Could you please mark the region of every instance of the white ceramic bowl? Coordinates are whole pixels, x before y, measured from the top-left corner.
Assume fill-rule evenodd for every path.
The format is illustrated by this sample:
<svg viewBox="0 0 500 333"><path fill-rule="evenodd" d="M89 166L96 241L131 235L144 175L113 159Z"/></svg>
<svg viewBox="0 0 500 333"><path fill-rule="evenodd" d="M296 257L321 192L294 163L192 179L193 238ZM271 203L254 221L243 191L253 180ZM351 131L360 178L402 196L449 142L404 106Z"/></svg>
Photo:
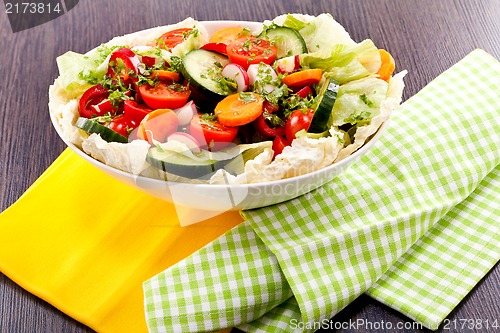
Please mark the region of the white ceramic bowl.
<svg viewBox="0 0 500 333"><path fill-rule="evenodd" d="M163 200L171 202L180 207L189 207L204 211L221 212L231 210L240 210L256 208L283 202L299 196L319 187L330 181L338 175L357 159L366 153L382 134L385 124L381 127L372 139L352 155L341 161L317 171L296 177L276 181L252 184L228 185L192 184L171 182L134 175L111 167L91 157L77 147L66 140L62 134L61 128L55 119L51 116L53 125L64 142L75 152L84 159L104 172L122 182ZM252 29L258 29L262 23L233 21L209 21L203 23L210 33L227 26L242 25Z"/></svg>

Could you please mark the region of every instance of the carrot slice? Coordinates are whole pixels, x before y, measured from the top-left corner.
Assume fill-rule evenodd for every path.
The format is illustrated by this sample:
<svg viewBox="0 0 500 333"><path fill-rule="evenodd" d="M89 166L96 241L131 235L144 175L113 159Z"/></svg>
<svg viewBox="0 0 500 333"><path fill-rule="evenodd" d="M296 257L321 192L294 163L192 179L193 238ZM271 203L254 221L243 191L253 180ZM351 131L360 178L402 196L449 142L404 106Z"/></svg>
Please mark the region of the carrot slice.
<svg viewBox="0 0 500 333"><path fill-rule="evenodd" d="M377 74L378 74L380 79L387 81L389 80L391 76L395 69L395 62L392 56L387 51L383 49L379 49L379 53L381 58L381 66L378 71Z"/></svg>
<svg viewBox="0 0 500 333"><path fill-rule="evenodd" d="M234 127L244 125L250 123L259 117L263 112L263 101L260 95L252 92L248 92L244 93L239 93L230 95L226 97L217 104L214 111L220 123L225 126Z"/></svg>
<svg viewBox="0 0 500 333"><path fill-rule="evenodd" d="M161 80L165 80L178 82L180 78L180 75L176 72L171 71L167 70L153 70L151 75L153 78L157 78Z"/></svg>
<svg viewBox="0 0 500 333"><path fill-rule="evenodd" d="M250 33L249 31L240 26L231 27L223 28L213 33L210 37L209 42L212 43L221 43L228 44L242 37L248 36Z"/></svg>
<svg viewBox="0 0 500 333"><path fill-rule="evenodd" d="M141 122L138 127L137 133L137 137L147 141L151 144L153 144L153 139L160 142L166 142L168 136L175 132L178 127L178 122L177 117L173 111L169 109L158 109L149 113Z"/></svg>
<svg viewBox="0 0 500 333"><path fill-rule="evenodd" d="M282 83L283 83L290 87L301 87L306 86L312 84L316 84L320 82L322 75L322 69L306 69L290 74L282 79Z"/></svg>

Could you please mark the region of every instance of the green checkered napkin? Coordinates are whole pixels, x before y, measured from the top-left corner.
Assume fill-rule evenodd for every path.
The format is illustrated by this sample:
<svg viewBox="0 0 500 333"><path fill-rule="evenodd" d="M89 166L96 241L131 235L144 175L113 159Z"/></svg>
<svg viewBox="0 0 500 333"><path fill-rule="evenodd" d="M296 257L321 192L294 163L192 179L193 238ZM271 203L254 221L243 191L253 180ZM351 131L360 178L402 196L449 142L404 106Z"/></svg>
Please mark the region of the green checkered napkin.
<svg viewBox="0 0 500 333"><path fill-rule="evenodd" d="M247 332L290 332L312 327L333 316L364 292L430 328L435 328L500 258L500 113L500 63L483 51L477 49L437 78L395 111L385 133L369 152L337 178L317 190L285 203L243 213L246 221L184 260L144 283L146 319L151 332L201 332L236 326Z"/></svg>

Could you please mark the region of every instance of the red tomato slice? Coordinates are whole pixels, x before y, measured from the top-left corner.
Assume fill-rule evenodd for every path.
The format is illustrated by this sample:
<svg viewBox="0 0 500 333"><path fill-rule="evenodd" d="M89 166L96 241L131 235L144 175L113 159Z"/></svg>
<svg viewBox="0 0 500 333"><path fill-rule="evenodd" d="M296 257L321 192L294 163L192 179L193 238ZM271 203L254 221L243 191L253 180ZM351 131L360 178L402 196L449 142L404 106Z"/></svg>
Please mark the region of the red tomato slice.
<svg viewBox="0 0 500 333"><path fill-rule="evenodd" d="M94 109L90 106L96 105L108 98L109 92L99 84L88 89L84 93L81 97L79 103L79 110L80 116L87 118L91 118L91 117L96 115Z"/></svg>
<svg viewBox="0 0 500 333"><path fill-rule="evenodd" d="M204 45L200 48L202 49L210 51L214 51L221 54L226 55L227 55L227 44L223 43L208 43Z"/></svg>
<svg viewBox="0 0 500 333"><path fill-rule="evenodd" d="M139 91L144 103L152 109L175 109L185 105L190 95L190 90L185 86L178 83L172 83L160 80L156 86L151 86L148 84L139 85Z"/></svg>
<svg viewBox="0 0 500 333"><path fill-rule="evenodd" d="M189 130L190 134L203 146L210 148L213 151L219 150L229 145L235 138L238 132L238 127L228 127L221 124L217 121L204 119L201 115L196 115L190 123Z"/></svg>
<svg viewBox="0 0 500 333"><path fill-rule="evenodd" d="M135 101L131 100L126 100L128 101L124 101L124 114L125 116L129 121L130 122L136 126L133 127L136 127L144 118L147 115L152 111L148 106L144 104L140 104Z"/></svg>
<svg viewBox="0 0 500 333"><path fill-rule="evenodd" d="M173 48L184 41L186 39L187 39L192 28L179 28L181 29L177 29L167 32L161 36L156 40L156 44L161 48L165 48L165 49L169 50Z"/></svg>
<svg viewBox="0 0 500 333"><path fill-rule="evenodd" d="M260 38L249 37L247 38L241 38L233 42L227 46L227 54L231 62L238 64L247 69L250 64L257 64L261 62L271 65L276 58L277 52L277 47L271 44L270 42Z"/></svg>
<svg viewBox="0 0 500 333"><path fill-rule="evenodd" d="M314 109L310 108L304 112L301 110L297 110L292 113L286 123L285 128L285 134L287 139L291 142L295 138L295 134L301 130L308 130L311 124L314 114Z"/></svg>

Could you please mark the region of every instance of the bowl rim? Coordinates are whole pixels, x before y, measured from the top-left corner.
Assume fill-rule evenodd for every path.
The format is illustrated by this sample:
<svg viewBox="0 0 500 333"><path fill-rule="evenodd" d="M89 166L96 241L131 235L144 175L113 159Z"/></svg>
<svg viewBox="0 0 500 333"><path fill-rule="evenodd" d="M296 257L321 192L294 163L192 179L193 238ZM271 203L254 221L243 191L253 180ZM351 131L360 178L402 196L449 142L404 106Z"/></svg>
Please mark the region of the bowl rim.
<svg viewBox="0 0 500 333"><path fill-rule="evenodd" d="M305 180L341 167L346 164L348 165L359 157L363 156L365 151L369 150L378 140L382 135L385 130L390 119L390 117L383 122L374 134L370 137L368 142L366 142L349 156L339 162L331 164L323 168L304 174L293 177L270 181L253 183L235 184L221 184L199 183L178 182L159 179L133 174L110 166L94 158L86 153L68 140L63 136L61 127L58 122L54 114L49 111L50 117L52 124L60 138L69 148L87 161L103 169L107 172L116 174L122 177L138 179L145 182L150 182L169 186L170 184L178 186L179 185L202 189L211 188L223 189L227 188L236 189L245 189L258 187L277 186L283 185L292 182L299 182ZM212 20L208 21L199 21L200 24L207 24L233 25L237 24L246 25L263 25L264 22L232 20Z"/></svg>

